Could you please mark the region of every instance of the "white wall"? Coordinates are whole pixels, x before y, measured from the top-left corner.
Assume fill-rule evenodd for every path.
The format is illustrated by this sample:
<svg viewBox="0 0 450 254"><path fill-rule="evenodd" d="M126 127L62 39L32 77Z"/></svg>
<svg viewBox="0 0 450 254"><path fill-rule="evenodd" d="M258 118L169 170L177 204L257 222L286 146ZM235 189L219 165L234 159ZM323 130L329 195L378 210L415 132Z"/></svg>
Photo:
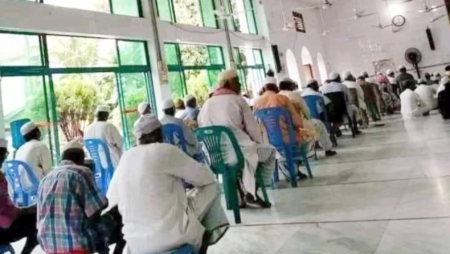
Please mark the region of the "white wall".
<svg viewBox="0 0 450 254"><path fill-rule="evenodd" d="M348 70L358 74L363 71L368 71L370 75L374 74L373 62L385 59L392 59L396 66L404 65L411 69L413 67L405 61L404 53L409 47L414 47L420 50L424 56L420 66L438 65L450 62L450 22L447 16L431 24L427 22L434 16L438 16L446 13L445 7L436 12L426 14L408 13L403 14L407 19L406 24L399 32L393 33L391 26L382 30L370 26L379 24L376 15L352 21L353 10L355 1L336 1L333 7L325 10L325 27L331 31L330 35L323 38L330 69L341 73ZM361 8L368 13L376 11L380 13L380 18L383 25L391 24L391 15L383 1L365 0L360 0ZM391 1L390 4L398 3L406 11L423 9L423 0L417 0L406 3ZM431 52L425 31L427 25L432 30L437 50ZM432 68L427 68L422 71L433 72L438 71L443 72L444 65ZM445 0L427 0L432 5L442 4ZM345 18L349 21L341 21Z"/></svg>

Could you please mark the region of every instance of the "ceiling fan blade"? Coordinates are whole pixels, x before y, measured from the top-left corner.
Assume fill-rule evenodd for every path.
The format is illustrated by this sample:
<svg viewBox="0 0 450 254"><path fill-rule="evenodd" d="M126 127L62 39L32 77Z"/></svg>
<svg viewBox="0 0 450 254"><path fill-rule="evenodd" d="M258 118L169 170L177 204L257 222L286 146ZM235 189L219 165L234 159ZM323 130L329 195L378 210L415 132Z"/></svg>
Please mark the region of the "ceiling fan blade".
<svg viewBox="0 0 450 254"><path fill-rule="evenodd" d="M360 19L361 18L372 16L378 14L376 13L368 13L366 14L360 15Z"/></svg>
<svg viewBox="0 0 450 254"><path fill-rule="evenodd" d="M439 16L438 16L431 19L429 23L433 23L441 19L447 15L444 14Z"/></svg>
<svg viewBox="0 0 450 254"><path fill-rule="evenodd" d="M320 8L320 6L311 6L307 7L300 7L293 9L296 10L308 10L313 9Z"/></svg>
<svg viewBox="0 0 450 254"><path fill-rule="evenodd" d="M430 9L430 11L436 10L445 6L446 6L446 4L442 4L440 5L436 5L432 6L428 9Z"/></svg>

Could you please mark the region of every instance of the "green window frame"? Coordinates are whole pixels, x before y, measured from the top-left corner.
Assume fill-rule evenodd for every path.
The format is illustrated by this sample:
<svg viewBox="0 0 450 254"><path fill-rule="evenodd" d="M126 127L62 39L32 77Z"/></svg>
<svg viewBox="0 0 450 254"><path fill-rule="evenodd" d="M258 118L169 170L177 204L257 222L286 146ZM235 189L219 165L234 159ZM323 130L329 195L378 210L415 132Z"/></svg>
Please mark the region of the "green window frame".
<svg viewBox="0 0 450 254"><path fill-rule="evenodd" d="M137 104L146 99L151 105L153 113L157 114L156 100L151 75L150 59L146 41L99 38L31 33L0 31L0 46L3 35L15 35L28 37L39 40L39 50L32 53L38 52L40 64L34 64L36 58L33 54L32 65L15 65L0 61L0 72L4 80L20 78L32 78L37 86L35 91L41 91L43 99L42 107L46 107L41 114L44 121L44 126L49 127L43 129L48 144L52 152L52 157L54 164L60 160L60 131L56 90L59 75L93 75L105 73L111 74L113 90L117 91L117 105L123 136L123 144L125 150L134 146L133 127L134 121L138 119ZM85 67L75 66L71 67L51 66L50 57L55 52L49 51L49 40L53 37L83 39L114 40L114 64L106 66ZM138 99L133 96L133 92L138 94ZM88 122L92 118L82 120ZM10 125L4 121L5 126ZM5 89L2 84L1 90Z"/></svg>
<svg viewBox="0 0 450 254"><path fill-rule="evenodd" d="M32 2L52 5L70 8L86 10L102 12L119 15L129 16L136 17L143 17L143 10L142 5L140 0L103 0L103 3L99 3L95 4L94 1L96 0L91 0L94 6L87 7L69 6L61 4L58 4L57 0L53 0L53 2L50 0L24 0L27 1ZM72 3L76 3L76 0L72 0Z"/></svg>
<svg viewBox="0 0 450 254"><path fill-rule="evenodd" d="M259 49L255 49L233 48L233 57L236 63L238 75L244 91L248 94L252 93L255 99L263 85L262 83L265 77L265 73L266 71L262 51Z"/></svg>
<svg viewBox="0 0 450 254"><path fill-rule="evenodd" d="M226 12L231 14L233 13L238 14L231 17L233 18L228 19L228 24L231 30L251 34L258 34L258 29L256 20L256 16L254 10L254 5L252 0L226 0L226 4L225 8ZM243 22L244 24L240 24Z"/></svg>
<svg viewBox="0 0 450 254"><path fill-rule="evenodd" d="M216 10L215 1L213 0L193 0L194 4L198 5L199 9L200 19L198 24L190 24L180 19L180 14L177 15L176 6L176 0L154 0L155 9L159 18L164 21L189 25L199 26L213 28L219 28L218 20L216 18L214 11Z"/></svg>
<svg viewBox="0 0 450 254"><path fill-rule="evenodd" d="M169 84L172 97L174 100L183 98L188 94L193 94L198 98L200 105L207 97L207 90L212 86L216 85L218 76L221 71L225 70L225 64L222 46L186 44L181 44L170 42L164 43L165 59L168 71ZM189 47L189 46L201 48L205 53L206 58L194 63L186 61L186 57L183 56L182 49L179 47ZM204 81L200 80L199 82L205 82L201 85L202 89L194 89L189 86L191 74L194 75L199 73L204 75Z"/></svg>

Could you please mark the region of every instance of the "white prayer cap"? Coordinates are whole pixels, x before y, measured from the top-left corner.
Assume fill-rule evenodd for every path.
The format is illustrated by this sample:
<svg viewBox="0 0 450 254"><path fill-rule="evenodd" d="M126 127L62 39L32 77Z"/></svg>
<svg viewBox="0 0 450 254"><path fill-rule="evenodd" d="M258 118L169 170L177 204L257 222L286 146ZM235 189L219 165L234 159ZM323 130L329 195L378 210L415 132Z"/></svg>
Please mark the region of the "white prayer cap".
<svg viewBox="0 0 450 254"><path fill-rule="evenodd" d="M277 83L278 83L276 78L272 77L268 77L264 80L263 84L265 85L269 84L273 84L277 85Z"/></svg>
<svg viewBox="0 0 450 254"><path fill-rule="evenodd" d="M362 71L364 72L361 72L361 76L368 76L368 73L366 71Z"/></svg>
<svg viewBox="0 0 450 254"><path fill-rule="evenodd" d="M83 147L78 140L75 139L69 142L64 145L61 151L61 153L63 153L68 150L71 149L78 149L83 150Z"/></svg>
<svg viewBox="0 0 450 254"><path fill-rule="evenodd" d="M163 110L174 108L174 104L173 100L169 98L170 99L167 99L163 102L162 107Z"/></svg>
<svg viewBox="0 0 450 254"><path fill-rule="evenodd" d="M297 83L295 81L288 77L286 77L280 80L282 81L279 82L286 82Z"/></svg>
<svg viewBox="0 0 450 254"><path fill-rule="evenodd" d="M150 104L147 102L143 102L139 104L138 107L138 111L140 115L143 115L145 111L149 106L150 108Z"/></svg>
<svg viewBox="0 0 450 254"><path fill-rule="evenodd" d="M228 70L223 71L219 74L218 79L218 83L221 84L225 83L225 81L228 81L233 79L234 78L238 77L237 73L236 71L232 69L228 69Z"/></svg>
<svg viewBox="0 0 450 254"><path fill-rule="evenodd" d="M314 83L317 83L317 80L313 79L312 79L308 81L306 85L307 86L308 86Z"/></svg>
<svg viewBox="0 0 450 254"><path fill-rule="evenodd" d="M139 138L146 134L149 134L161 127L161 123L159 121L154 115L149 114L141 116L135 123L134 126L134 134L136 138Z"/></svg>
<svg viewBox="0 0 450 254"><path fill-rule="evenodd" d="M350 71L347 71L343 73L343 75L344 79L348 78L352 75Z"/></svg>
<svg viewBox="0 0 450 254"><path fill-rule="evenodd" d="M96 109L95 114L99 113L100 112L110 113L110 107L106 105L98 105Z"/></svg>
<svg viewBox="0 0 450 254"><path fill-rule="evenodd" d="M329 75L329 79L332 80L334 80L338 78L339 77L339 73L335 72L331 72Z"/></svg>
<svg viewBox="0 0 450 254"><path fill-rule="evenodd" d="M400 65L398 68L398 70L406 69L407 68L403 65Z"/></svg>
<svg viewBox="0 0 450 254"><path fill-rule="evenodd" d="M8 141L6 139L2 138L0 138L0 148L7 148L8 144Z"/></svg>
<svg viewBox="0 0 450 254"><path fill-rule="evenodd" d="M24 124L20 129L20 134L21 132L22 136L24 136L28 134L32 131L36 129L37 127L35 123L33 122L28 122Z"/></svg>
<svg viewBox="0 0 450 254"><path fill-rule="evenodd" d="M196 96L194 96L190 94L189 94L185 96L184 101L186 103L191 100L196 98L194 97Z"/></svg>
<svg viewBox="0 0 450 254"><path fill-rule="evenodd" d="M219 88L218 85L214 85L208 89L208 94L216 93L214 92Z"/></svg>
<svg viewBox="0 0 450 254"><path fill-rule="evenodd" d="M388 75L394 74L394 71L392 69L388 69L386 72L387 76Z"/></svg>

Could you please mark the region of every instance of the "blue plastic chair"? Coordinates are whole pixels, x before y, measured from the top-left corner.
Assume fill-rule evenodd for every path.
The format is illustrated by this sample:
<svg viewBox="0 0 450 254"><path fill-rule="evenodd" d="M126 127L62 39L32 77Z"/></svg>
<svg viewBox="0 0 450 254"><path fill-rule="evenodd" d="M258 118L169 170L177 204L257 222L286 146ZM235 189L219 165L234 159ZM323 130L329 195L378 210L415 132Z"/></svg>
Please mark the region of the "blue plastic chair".
<svg viewBox="0 0 450 254"><path fill-rule="evenodd" d="M0 254L7 254L5 253L15 254L15 252L11 245L0 245Z"/></svg>
<svg viewBox="0 0 450 254"><path fill-rule="evenodd" d="M325 104L324 100L321 96L313 95L309 95L311 96L307 96L303 97L307 105L310 110L311 116L313 119L317 119L322 121L330 132L331 126L327 118ZM322 117L319 112L320 110L324 113L323 114Z"/></svg>
<svg viewBox="0 0 450 254"><path fill-rule="evenodd" d="M285 160L279 161L285 163L289 172L292 187L297 187L297 174L295 166L295 162L303 160L307 169L310 178L313 178L305 150L301 146L299 147L295 137L290 114L287 110L278 107L276 108L271 108L259 110L255 113L256 118L264 125L271 145L275 147ZM289 141L284 142L280 125L280 121L285 122L288 130ZM278 168L274 172L274 181L279 182ZM300 158L294 157L295 150L300 147Z"/></svg>
<svg viewBox="0 0 450 254"><path fill-rule="evenodd" d="M174 124L166 124L162 126L162 129L165 143L171 144L178 147L184 152L187 154L187 143L182 129L181 126Z"/></svg>
<svg viewBox="0 0 450 254"><path fill-rule="evenodd" d="M21 120L17 120L10 123L11 132L12 140L12 147L16 149L16 150L20 148L24 143L25 145L25 140L22 135L20 131L20 128L26 123L32 121L29 119L19 119Z"/></svg>
<svg viewBox="0 0 450 254"><path fill-rule="evenodd" d="M161 254L198 254L198 251L192 246L187 244L182 246L181 247L174 250L172 250L168 252L160 253Z"/></svg>
<svg viewBox="0 0 450 254"><path fill-rule="evenodd" d="M5 161L5 172L8 180L13 190L13 202L19 207L28 207L36 204L37 200L37 194L39 186L39 180L38 180L30 166L24 162L16 160ZM32 185L28 190L23 188L19 172L21 167L27 175Z"/></svg>
<svg viewBox="0 0 450 254"><path fill-rule="evenodd" d="M102 194L106 196L109 185L114 173L114 168L113 166L109 149L105 142L99 139L86 139L85 142L85 146L94 162L95 166L95 170L94 175L96 183ZM102 161L100 149L104 151L104 156L103 158L107 161Z"/></svg>

